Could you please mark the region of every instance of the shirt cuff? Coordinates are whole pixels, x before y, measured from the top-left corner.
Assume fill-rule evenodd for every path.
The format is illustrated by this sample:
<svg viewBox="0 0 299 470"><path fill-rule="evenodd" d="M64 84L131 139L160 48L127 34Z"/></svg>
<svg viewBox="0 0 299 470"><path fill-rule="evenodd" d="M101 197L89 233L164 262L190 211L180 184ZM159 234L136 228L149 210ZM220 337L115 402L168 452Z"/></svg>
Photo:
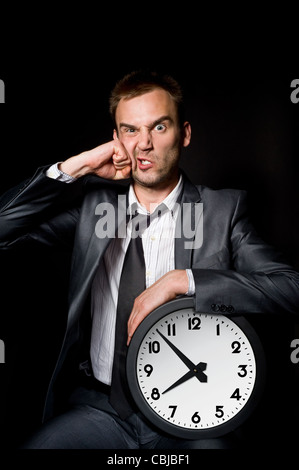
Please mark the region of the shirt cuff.
<svg viewBox="0 0 299 470"><path fill-rule="evenodd" d="M195 293L195 283L193 274L191 269L186 269L186 271L188 278L189 285L188 286L188 290L185 295L189 296L193 296Z"/></svg>
<svg viewBox="0 0 299 470"><path fill-rule="evenodd" d="M56 162L58 163L52 165L46 172L46 176L53 179L67 183L71 183L75 181L77 179L65 173L58 169L58 165L63 162Z"/></svg>

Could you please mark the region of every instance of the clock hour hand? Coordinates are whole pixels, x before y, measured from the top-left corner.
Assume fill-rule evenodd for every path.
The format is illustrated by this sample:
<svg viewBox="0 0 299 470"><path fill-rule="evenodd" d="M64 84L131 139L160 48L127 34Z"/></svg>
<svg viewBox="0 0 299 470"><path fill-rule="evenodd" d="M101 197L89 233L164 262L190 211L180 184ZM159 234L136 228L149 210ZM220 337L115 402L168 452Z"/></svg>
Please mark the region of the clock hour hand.
<svg viewBox="0 0 299 470"><path fill-rule="evenodd" d="M164 394L169 391L185 382L191 378L195 376L200 382L205 382L205 384L208 380L208 379L207 375L203 372L207 368L207 364L202 362L200 362L191 370L185 374L173 384L163 392L161 393Z"/></svg>
<svg viewBox="0 0 299 470"><path fill-rule="evenodd" d="M161 393L164 394L169 391L188 380L194 376L193 372L190 370L183 376L169 387L164 391Z"/></svg>

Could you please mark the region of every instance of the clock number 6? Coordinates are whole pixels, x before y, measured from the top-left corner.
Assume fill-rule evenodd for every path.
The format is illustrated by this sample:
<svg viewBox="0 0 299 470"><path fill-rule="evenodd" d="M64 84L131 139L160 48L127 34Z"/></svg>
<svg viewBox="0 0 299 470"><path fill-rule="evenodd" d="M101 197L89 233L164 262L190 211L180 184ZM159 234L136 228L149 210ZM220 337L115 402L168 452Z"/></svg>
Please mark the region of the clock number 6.
<svg viewBox="0 0 299 470"><path fill-rule="evenodd" d="M198 424L201 420L200 415L199 417L198 412L195 412L191 419L193 423Z"/></svg>

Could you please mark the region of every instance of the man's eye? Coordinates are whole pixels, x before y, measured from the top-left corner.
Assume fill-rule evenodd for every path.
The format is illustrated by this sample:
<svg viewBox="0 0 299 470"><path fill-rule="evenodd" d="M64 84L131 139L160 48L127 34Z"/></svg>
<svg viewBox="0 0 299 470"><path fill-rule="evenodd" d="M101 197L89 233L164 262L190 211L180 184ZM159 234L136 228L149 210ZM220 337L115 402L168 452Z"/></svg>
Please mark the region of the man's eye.
<svg viewBox="0 0 299 470"><path fill-rule="evenodd" d="M126 134L133 134L137 131L133 128L125 128L124 131Z"/></svg>
<svg viewBox="0 0 299 470"><path fill-rule="evenodd" d="M155 130L160 131L162 131L166 129L166 126L163 124L157 124L155 128Z"/></svg>

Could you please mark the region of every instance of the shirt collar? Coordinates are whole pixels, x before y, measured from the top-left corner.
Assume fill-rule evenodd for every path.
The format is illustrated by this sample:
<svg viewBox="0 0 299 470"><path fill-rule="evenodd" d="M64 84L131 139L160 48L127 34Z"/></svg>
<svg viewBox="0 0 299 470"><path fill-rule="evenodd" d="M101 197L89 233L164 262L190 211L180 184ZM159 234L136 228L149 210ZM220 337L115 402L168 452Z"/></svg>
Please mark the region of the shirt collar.
<svg viewBox="0 0 299 470"><path fill-rule="evenodd" d="M179 180L175 187L162 202L167 208L167 209L173 213L175 205L178 200L183 188L183 179L181 174ZM128 200L129 204L129 208L128 211L131 216L135 211L137 209L139 213L148 214L148 212L145 207L140 204L137 198L132 184L131 183L129 190Z"/></svg>

